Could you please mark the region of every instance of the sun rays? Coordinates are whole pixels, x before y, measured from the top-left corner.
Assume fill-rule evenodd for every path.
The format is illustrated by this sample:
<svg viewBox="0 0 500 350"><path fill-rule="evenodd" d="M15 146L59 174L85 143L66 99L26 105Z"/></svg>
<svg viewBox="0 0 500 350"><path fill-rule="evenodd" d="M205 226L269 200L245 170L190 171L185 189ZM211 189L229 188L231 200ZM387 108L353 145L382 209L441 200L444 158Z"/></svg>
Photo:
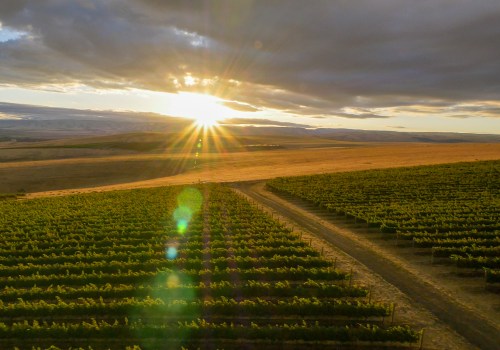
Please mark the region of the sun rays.
<svg viewBox="0 0 500 350"><path fill-rule="evenodd" d="M244 148L238 139L230 132L230 129L218 123L224 119L225 114L223 112L227 108L219 104L219 99L214 96L190 93L183 93L181 97L183 101L183 107L178 108L184 109L189 117L194 121L180 133L170 143L165 152L182 157L179 167L186 170L193 170L201 168L216 169L217 157L230 151L238 150Z"/></svg>
<svg viewBox="0 0 500 350"><path fill-rule="evenodd" d="M175 105L173 107L176 113L177 114L187 118L194 119L196 124L204 128L216 126L219 121L225 118L226 115L232 111L223 105L222 104L223 100L211 95L187 92L181 92L177 94Z"/></svg>

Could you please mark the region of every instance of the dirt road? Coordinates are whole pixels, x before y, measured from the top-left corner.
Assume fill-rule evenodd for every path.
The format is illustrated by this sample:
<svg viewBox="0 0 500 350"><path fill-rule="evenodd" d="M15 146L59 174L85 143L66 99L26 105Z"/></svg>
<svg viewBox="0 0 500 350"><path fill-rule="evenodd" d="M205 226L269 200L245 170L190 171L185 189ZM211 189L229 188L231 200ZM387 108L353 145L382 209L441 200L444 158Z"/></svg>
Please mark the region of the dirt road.
<svg viewBox="0 0 500 350"><path fill-rule="evenodd" d="M352 239L333 230L322 223L320 219L311 221L310 213L305 212L304 208L291 203L284 204L276 200L275 196L264 190L262 185L258 187L255 182L235 184L235 188L264 206L270 208L285 218L332 244L361 263L412 299L414 303L424 307L471 343L484 350L498 350L500 342L500 330L487 319L458 302L452 296L445 294L438 288L417 275L412 271L405 268L404 264L393 260L390 256L384 255L359 240Z"/></svg>

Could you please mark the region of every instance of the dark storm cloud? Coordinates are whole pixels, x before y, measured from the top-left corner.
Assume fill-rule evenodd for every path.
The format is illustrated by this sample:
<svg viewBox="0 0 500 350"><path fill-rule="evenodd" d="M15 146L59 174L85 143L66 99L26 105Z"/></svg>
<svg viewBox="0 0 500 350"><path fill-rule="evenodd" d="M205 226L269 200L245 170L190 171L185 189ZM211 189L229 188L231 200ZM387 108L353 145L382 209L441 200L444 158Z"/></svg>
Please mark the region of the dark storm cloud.
<svg viewBox="0 0 500 350"><path fill-rule="evenodd" d="M330 115L353 117L341 114L345 107L364 108L441 105L451 107L463 102L498 101L500 94L500 2L496 0L439 0L275 1L243 1L77 0L73 1L3 0L0 4L0 20L4 26L28 33L18 40L0 43L0 83L21 86L79 83L104 88L141 88L162 91L196 90L215 94L234 101L232 108L273 108L293 114L320 117ZM477 108L468 112L483 116L500 115L498 110ZM182 78L189 73L205 84L187 84ZM377 113L367 112L362 118L381 118Z"/></svg>

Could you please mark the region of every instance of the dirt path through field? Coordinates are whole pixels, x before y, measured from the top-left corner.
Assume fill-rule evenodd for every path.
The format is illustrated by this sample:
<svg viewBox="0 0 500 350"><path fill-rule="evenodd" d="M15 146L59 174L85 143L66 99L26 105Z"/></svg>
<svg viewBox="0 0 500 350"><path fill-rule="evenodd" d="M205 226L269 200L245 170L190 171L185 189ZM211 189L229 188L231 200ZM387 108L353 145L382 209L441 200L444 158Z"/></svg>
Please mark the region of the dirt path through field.
<svg viewBox="0 0 500 350"><path fill-rule="evenodd" d="M265 190L263 182L258 183L243 183L234 185L237 190L277 214L283 219L301 228L329 244L338 250L332 253L345 263L341 268L350 267L364 280L373 285L375 290L380 291L375 296L384 301L397 301L400 321L426 328L424 343L426 348L445 349L474 349L471 343L482 349L497 349L500 342L500 331L497 323L483 316L476 310L458 301L449 291L436 284L408 263L348 229L340 227L329 220L325 220L308 210L287 201Z"/></svg>

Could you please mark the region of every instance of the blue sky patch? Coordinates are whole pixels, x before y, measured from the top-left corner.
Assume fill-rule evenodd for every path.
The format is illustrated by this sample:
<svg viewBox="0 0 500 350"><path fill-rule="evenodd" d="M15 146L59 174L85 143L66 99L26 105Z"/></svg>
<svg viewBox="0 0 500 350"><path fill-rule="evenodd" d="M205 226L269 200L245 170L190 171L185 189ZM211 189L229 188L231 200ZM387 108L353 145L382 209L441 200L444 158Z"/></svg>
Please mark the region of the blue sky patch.
<svg viewBox="0 0 500 350"><path fill-rule="evenodd" d="M24 33L16 30L11 29L7 27L2 27L0 24L0 42L5 42L19 39L20 38L24 35Z"/></svg>

